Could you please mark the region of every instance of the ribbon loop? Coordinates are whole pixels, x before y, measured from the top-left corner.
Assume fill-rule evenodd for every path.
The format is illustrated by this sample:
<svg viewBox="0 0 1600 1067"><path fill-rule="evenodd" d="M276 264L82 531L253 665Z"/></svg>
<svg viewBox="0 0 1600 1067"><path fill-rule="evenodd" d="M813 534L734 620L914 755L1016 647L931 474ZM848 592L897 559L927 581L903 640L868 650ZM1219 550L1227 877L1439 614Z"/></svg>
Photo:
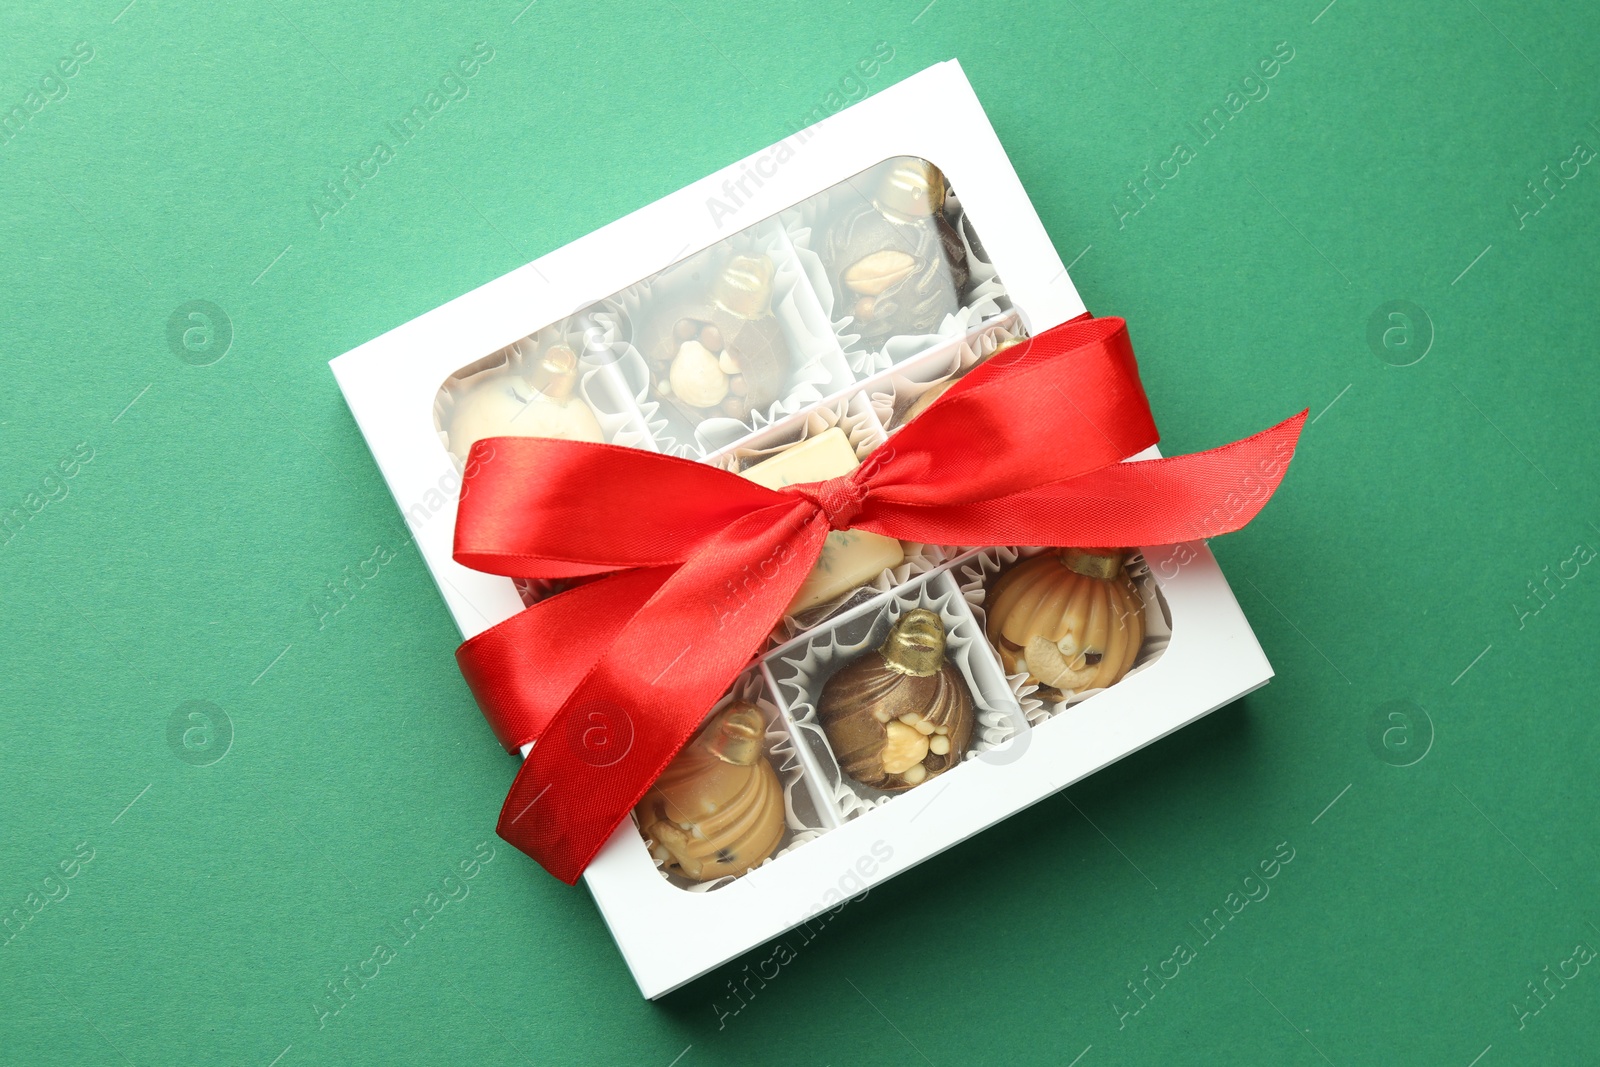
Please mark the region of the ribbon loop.
<svg viewBox="0 0 1600 1067"><path fill-rule="evenodd" d="M464 477L454 545L457 562L486 572L529 578L575 578L612 573L545 600L462 644L457 654L464 676L502 743L513 750L537 739L508 795L498 832L563 881L573 882L701 723L707 712L757 656L821 552L828 530L858 529L927 544L1153 546L1209 537L1245 526L1275 492L1291 459L1306 413L1224 448L1170 459L1125 463L1157 440L1123 320L1082 318L1045 331L978 366L847 476L771 490L707 465L605 444L496 437L474 445Z"/></svg>

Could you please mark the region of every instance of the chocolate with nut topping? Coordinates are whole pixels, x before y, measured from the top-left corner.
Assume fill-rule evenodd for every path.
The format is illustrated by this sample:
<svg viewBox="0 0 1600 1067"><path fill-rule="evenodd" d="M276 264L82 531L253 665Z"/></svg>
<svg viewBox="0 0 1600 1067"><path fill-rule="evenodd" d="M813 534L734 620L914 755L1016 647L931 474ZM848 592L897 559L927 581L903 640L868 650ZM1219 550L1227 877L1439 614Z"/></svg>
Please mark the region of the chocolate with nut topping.
<svg viewBox="0 0 1600 1067"><path fill-rule="evenodd" d="M965 248L943 212L947 189L942 171L923 160L907 157L891 162L868 201L858 201L833 220L826 235L823 256L840 303L835 314L851 316L865 343L878 348L891 336L932 332L946 315L958 311L969 274Z"/></svg>
<svg viewBox="0 0 1600 1067"><path fill-rule="evenodd" d="M945 630L939 615L923 608L906 612L891 629L883 645L840 669L824 686L818 702L818 719L844 773L864 785L890 792L902 792L934 777L960 762L970 742L974 716L973 699L958 670L945 659Z"/></svg>
<svg viewBox="0 0 1600 1067"><path fill-rule="evenodd" d="M679 318L662 318L654 336L641 339L641 350L649 362L656 393L671 402L696 421L719 415L748 421L754 411L764 410L781 398L793 368L789 346L771 309L774 264L768 256L732 256L715 281L710 301L680 309Z"/></svg>

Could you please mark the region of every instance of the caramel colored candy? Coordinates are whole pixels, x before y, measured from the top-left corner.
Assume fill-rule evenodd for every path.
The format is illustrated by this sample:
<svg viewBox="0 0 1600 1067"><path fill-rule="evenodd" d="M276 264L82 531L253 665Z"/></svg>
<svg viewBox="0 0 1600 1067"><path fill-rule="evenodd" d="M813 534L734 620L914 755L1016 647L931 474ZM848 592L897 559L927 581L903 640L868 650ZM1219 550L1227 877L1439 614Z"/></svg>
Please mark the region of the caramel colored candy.
<svg viewBox="0 0 1600 1067"><path fill-rule="evenodd" d="M1008 674L1026 673L1028 682L1071 693L1110 686L1124 677L1138 656L1145 630L1143 601L1122 567L1121 555L1100 550L1068 550L1026 558L1002 574L991 587L986 598L986 634L997 649Z"/></svg>
<svg viewBox="0 0 1600 1067"><path fill-rule="evenodd" d="M723 413L747 422L756 410L765 410L780 399L793 369L793 357L771 305L775 266L767 256L733 255L713 280L707 300L680 308L670 330L654 317L639 342L641 352L652 362L653 380L658 394L670 397L692 421ZM746 379L738 403L727 403L727 377L740 373ZM671 369L663 375L659 361L667 361Z"/></svg>
<svg viewBox="0 0 1600 1067"><path fill-rule="evenodd" d="M740 875L766 860L775 850L786 832L783 793L776 774L763 749L765 726L760 708L741 700L714 716L679 754L641 800L635 812L641 833L653 843L652 853L667 871L698 881Z"/></svg>
<svg viewBox="0 0 1600 1067"><path fill-rule="evenodd" d="M747 381L747 395L753 408L763 410L781 398L791 371L791 357L780 327L775 317L767 316L762 318L734 322L731 332L724 332L726 344L722 355L730 359Z"/></svg>

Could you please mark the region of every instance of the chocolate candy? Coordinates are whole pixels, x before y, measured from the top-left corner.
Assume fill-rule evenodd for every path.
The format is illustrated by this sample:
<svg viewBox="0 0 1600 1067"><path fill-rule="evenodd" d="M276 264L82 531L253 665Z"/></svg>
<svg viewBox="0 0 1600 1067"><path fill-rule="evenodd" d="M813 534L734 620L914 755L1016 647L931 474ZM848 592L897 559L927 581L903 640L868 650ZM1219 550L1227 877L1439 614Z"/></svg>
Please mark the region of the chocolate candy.
<svg viewBox="0 0 1600 1067"><path fill-rule="evenodd" d="M925 160L906 157L888 164L869 201L858 201L846 208L829 226L822 251L842 309L852 316L864 343L878 348L893 335L931 333L947 315L958 311L969 274L965 247L943 213L947 189L943 173Z"/></svg>
<svg viewBox="0 0 1600 1067"><path fill-rule="evenodd" d="M531 376L525 377L503 367L487 370L469 378L456 387L453 406L446 429L452 453L464 464L473 443L482 438L498 436L526 436L604 442L602 429L588 405L575 394L579 374L577 357L569 346L556 344L543 351Z"/></svg>
<svg viewBox="0 0 1600 1067"><path fill-rule="evenodd" d="M763 751L764 719L758 706L738 700L711 719L677 756L634 809L641 833L653 843L652 852L667 871L697 881L740 875L769 858L786 832L783 793L774 770Z"/></svg>
<svg viewBox="0 0 1600 1067"><path fill-rule="evenodd" d="M1026 673L1028 682L1070 693L1111 686L1130 670L1140 650L1145 630L1143 602L1124 568L1120 551L1067 549L1026 559L1001 574L988 591L986 631L1009 674Z"/></svg>
<svg viewBox="0 0 1600 1067"><path fill-rule="evenodd" d="M645 340L641 346L651 363L657 393L671 400L697 421L717 414L748 421L754 411L766 409L780 399L792 371L792 355L780 326L770 310L774 265L768 256L732 256L714 281L710 302L682 309L670 328L655 340Z"/></svg>
<svg viewBox="0 0 1600 1067"><path fill-rule="evenodd" d="M974 719L973 701L964 679L945 656L946 634L940 616L924 608L907 611L892 627L883 645L841 668L825 683L818 702L818 718L843 772L864 785L893 793L905 791L938 775L959 763L970 743Z"/></svg>

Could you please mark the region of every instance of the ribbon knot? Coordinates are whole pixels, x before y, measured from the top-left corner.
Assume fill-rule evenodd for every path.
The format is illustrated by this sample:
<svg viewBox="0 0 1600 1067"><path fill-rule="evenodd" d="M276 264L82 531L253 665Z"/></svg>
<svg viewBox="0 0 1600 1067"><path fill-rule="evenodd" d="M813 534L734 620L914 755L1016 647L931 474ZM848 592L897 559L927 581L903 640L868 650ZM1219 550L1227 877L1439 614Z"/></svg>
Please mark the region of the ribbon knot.
<svg viewBox="0 0 1600 1067"><path fill-rule="evenodd" d="M813 483L807 483L786 487L787 491L809 500L819 508L828 522L830 529L837 531L848 529L861 511L865 498L865 491L852 474Z"/></svg>
<svg viewBox="0 0 1600 1067"><path fill-rule="evenodd" d="M607 444L507 436L476 442L466 467L455 531L454 559L475 570L517 578L586 579L467 640L456 653L462 672L498 738L513 752L532 744L502 811L499 834L565 881L573 882L694 733L715 703L766 649L769 636L822 552L829 526L933 545L1158 546L1208 538L1244 527L1274 493L1292 456L1305 413L1241 441L1194 455L1125 463L1158 441L1123 320L1084 318L1054 327L979 364L849 475L773 490L704 463Z"/></svg>

